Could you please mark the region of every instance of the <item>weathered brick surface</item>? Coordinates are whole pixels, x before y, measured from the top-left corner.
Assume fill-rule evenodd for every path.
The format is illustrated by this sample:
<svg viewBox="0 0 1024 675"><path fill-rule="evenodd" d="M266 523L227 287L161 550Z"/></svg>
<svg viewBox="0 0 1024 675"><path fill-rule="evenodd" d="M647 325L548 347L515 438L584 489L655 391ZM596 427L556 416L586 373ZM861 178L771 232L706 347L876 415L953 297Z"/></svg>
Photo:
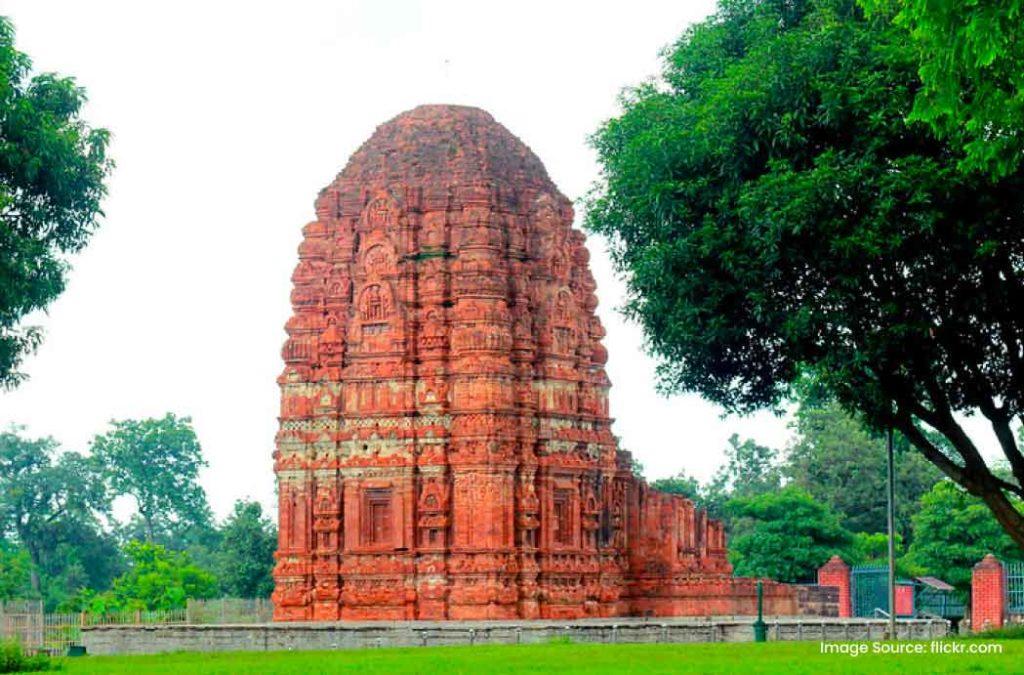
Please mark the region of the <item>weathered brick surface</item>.
<svg viewBox="0 0 1024 675"><path fill-rule="evenodd" d="M422 106L381 125L316 201L316 219L305 227L291 296L294 312L286 327L281 411L275 463L279 482L280 539L275 572L275 619L287 620L576 618L639 614L751 614L754 610L754 582L731 577L722 525L682 497L658 493L632 475L629 454L617 449L609 418L604 329L594 312L597 302L583 234L572 228L573 210L531 150L482 110L453 106ZM797 595L789 586L767 584L766 605L771 613L796 613Z"/></svg>
<svg viewBox="0 0 1024 675"><path fill-rule="evenodd" d="M818 570L818 586L835 587L838 591L838 617L851 617L852 615L850 567L836 554Z"/></svg>
<svg viewBox="0 0 1024 675"><path fill-rule="evenodd" d="M797 615L806 616L838 617L839 603L839 589L831 586L811 585L801 585L796 587L797 605Z"/></svg>
<svg viewBox="0 0 1024 675"><path fill-rule="evenodd" d="M971 598L971 626L974 631L980 631L992 628L1002 628L1006 617L1007 607L1006 578L1003 564L990 553L974 566L972 573Z"/></svg>

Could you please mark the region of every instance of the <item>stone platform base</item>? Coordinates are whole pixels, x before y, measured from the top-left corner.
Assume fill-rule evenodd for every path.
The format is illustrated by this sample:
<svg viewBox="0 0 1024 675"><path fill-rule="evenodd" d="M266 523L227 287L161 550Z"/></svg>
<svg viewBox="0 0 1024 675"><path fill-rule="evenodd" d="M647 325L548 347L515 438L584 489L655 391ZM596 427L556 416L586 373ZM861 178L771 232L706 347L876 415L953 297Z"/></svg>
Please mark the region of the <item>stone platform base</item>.
<svg viewBox="0 0 1024 675"><path fill-rule="evenodd" d="M453 645L538 643L567 639L574 642L603 643L736 642L753 641L752 617L723 617L704 619L603 619L563 621L401 622L276 623L266 624L117 626L86 627L82 629L82 641L89 654L147 654L180 651L236 651L325 650L364 648ZM883 620L823 618L767 617L769 640L869 640L882 638L888 624ZM949 622L942 620L899 620L897 629L901 638L926 639L944 637L949 633Z"/></svg>

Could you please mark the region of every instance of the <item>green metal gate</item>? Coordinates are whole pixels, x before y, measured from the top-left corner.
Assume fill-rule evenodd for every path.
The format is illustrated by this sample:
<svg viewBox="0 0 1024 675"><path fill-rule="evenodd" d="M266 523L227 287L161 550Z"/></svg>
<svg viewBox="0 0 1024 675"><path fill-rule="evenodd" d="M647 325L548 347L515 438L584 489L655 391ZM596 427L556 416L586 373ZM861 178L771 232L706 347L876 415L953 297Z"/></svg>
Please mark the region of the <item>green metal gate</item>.
<svg viewBox="0 0 1024 675"><path fill-rule="evenodd" d="M1006 577L1007 601L1008 612L1015 614L1024 614L1024 561L1015 561L1005 563L1004 569Z"/></svg>
<svg viewBox="0 0 1024 675"><path fill-rule="evenodd" d="M854 566L851 571L851 592L853 608L853 615L857 617L874 617L876 609L888 611L888 569L883 566Z"/></svg>

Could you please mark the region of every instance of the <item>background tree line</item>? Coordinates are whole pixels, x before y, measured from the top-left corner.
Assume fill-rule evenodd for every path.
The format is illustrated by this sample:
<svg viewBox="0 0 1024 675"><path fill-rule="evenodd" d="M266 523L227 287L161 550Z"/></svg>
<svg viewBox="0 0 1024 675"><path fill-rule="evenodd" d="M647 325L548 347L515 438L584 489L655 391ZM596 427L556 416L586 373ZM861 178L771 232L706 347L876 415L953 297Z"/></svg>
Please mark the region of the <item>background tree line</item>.
<svg viewBox="0 0 1024 675"><path fill-rule="evenodd" d="M92 439L88 453L62 452L51 438L27 439L18 428L0 434L0 598L41 598L48 610L165 609L183 607L187 598L234 597L268 597L272 589L271 573L277 531L257 501L237 500L229 517L216 524L197 475L206 462L189 418L168 414L159 419L113 421L108 430ZM128 509L130 516L118 519L113 514Z"/></svg>
<svg viewBox="0 0 1024 675"><path fill-rule="evenodd" d="M256 501L239 500L223 523L215 523L197 474L205 462L190 420L169 414L162 418L113 422L109 430L93 439L87 454L60 451L53 439L28 439L16 429L0 434L0 598L42 598L48 610L166 609L183 607L188 598L269 597L277 530ZM782 452L733 435L720 468L704 485L684 473L651 483L659 489L687 496L725 522L730 538L730 557L737 573L791 581L811 581L818 567L834 553L853 564L880 563L885 556L885 441L812 386L806 386L796 403L791 444ZM972 565L988 552L1011 559L1023 556L982 501L964 491L897 437L897 527L901 574L934 574L966 590ZM119 519L112 514L130 505L130 516Z"/></svg>
<svg viewBox="0 0 1024 675"><path fill-rule="evenodd" d="M840 405L822 395L820 388L804 383L796 400L791 444L781 451L732 435L725 453L726 461L705 484L682 472L673 478L654 480L653 487L689 497L726 523L729 540L729 555L737 574L763 576L786 581L812 581L819 566L835 553L851 564L883 564L887 554L886 477L886 439L844 411ZM950 480L911 447L904 438L896 434L896 523L899 572L907 576L936 575L965 590L969 587L971 568L987 552L1006 559L1024 559L1024 553L1004 531L984 503Z"/></svg>

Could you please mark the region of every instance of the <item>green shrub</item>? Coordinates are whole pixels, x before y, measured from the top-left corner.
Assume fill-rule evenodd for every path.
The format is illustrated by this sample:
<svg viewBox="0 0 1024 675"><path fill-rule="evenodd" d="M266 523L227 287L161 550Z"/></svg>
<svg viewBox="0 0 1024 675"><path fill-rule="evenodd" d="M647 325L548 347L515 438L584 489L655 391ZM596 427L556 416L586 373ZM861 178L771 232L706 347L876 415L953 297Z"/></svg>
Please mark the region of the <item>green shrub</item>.
<svg viewBox="0 0 1024 675"><path fill-rule="evenodd" d="M0 643L0 673L26 672L52 670L55 665L47 654L40 654L30 655L15 641Z"/></svg>
<svg viewBox="0 0 1024 675"><path fill-rule="evenodd" d="M98 593L90 589L82 589L62 603L62 610L75 612L84 611L99 613L139 610L153 611L157 610L184 609L189 598L205 599L215 597L218 592L217 579L213 574L195 565L187 552L171 550L161 545L132 540L124 547L129 561L129 569L114 581L110 590Z"/></svg>

